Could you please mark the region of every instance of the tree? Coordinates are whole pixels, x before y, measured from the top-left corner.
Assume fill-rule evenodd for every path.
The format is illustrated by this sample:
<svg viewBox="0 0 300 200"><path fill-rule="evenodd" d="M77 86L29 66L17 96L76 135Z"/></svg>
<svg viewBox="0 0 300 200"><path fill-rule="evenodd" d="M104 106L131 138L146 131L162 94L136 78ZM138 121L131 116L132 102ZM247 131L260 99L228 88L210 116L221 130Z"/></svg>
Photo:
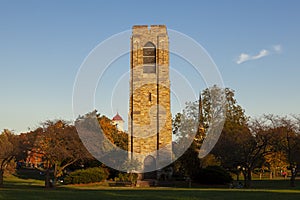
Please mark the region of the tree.
<svg viewBox="0 0 300 200"><path fill-rule="evenodd" d="M200 160L198 157L199 152L196 148L196 146L195 142L192 142L192 143L184 153L172 164L173 166L174 174L180 176L185 176L189 177L193 179L199 169L200 165ZM180 146L180 142L179 144L174 144Z"/></svg>
<svg viewBox="0 0 300 200"><path fill-rule="evenodd" d="M200 162L200 167L202 168L206 168L212 166L221 166L221 164L220 160L216 158L216 156L212 154L208 154L208 155L201 159Z"/></svg>
<svg viewBox="0 0 300 200"><path fill-rule="evenodd" d="M222 166L231 171L240 174L239 169L241 169L244 176L245 183L245 187L250 187L252 178L252 172L254 168L260 165L263 156L266 151L267 141L269 136L263 132L259 131L259 129L251 128L249 124L249 119L240 105L238 105L236 100L234 96L234 91L228 88L225 89L226 100L226 104L225 108L226 112L226 118L222 132L222 133L217 143L212 152L221 162ZM204 104L205 116L210 119L209 111L211 106L209 102L209 97L210 93L207 89L204 93ZM215 93L221 90L215 89Z"/></svg>
<svg viewBox="0 0 300 200"><path fill-rule="evenodd" d="M293 188L295 185L295 181L298 170L300 166L300 137L299 120L296 115L292 118L285 116L264 115L264 117L269 131L272 132L273 137L274 137L270 144L273 152L283 153L286 155L286 159L289 164L288 168L290 171L291 177L290 184Z"/></svg>
<svg viewBox="0 0 300 200"><path fill-rule="evenodd" d="M35 147L40 149L43 154L43 158L45 163L46 174L45 181L45 186L50 188L50 169L53 169L54 180L53 181L53 186L55 186L57 178L62 175L64 169L78 161L86 159L91 157L81 142L74 126L69 124L61 120L56 121L46 121L43 125L43 129L37 129L36 131L39 135L35 144Z"/></svg>
<svg viewBox="0 0 300 200"><path fill-rule="evenodd" d="M16 147L17 142L17 137L10 131L6 129L4 129L2 133L0 135L0 186L4 185L3 184L3 178L4 172L9 163L15 158L17 148Z"/></svg>
<svg viewBox="0 0 300 200"><path fill-rule="evenodd" d="M214 156L214 162L217 163L220 161L223 167L233 172L238 174L242 171L245 182L245 187L250 187L252 178L252 171L263 164L265 157L271 150L269 142L272 137L272 133L265 128L263 124L255 120L250 122L243 109L237 102L235 98L234 91L228 88L223 89L216 86L205 89L202 93L202 100L203 106L198 106L198 102L188 103L183 113L176 116L173 122L173 133L175 133L179 146L191 145L185 154L188 155L193 164L195 159L189 154L187 152L199 152L200 147L205 149L206 139L210 139L210 145L212 146L216 144L212 152ZM203 126L205 134L205 140L194 140L191 142L190 137L195 136L190 134L195 132L196 126L195 122L199 123L199 107L203 107ZM198 166L183 166L188 160L182 160L181 168L189 167L198 169ZM217 134L221 126L222 128L222 133L219 139ZM223 127L222 119L226 118L224 125ZM197 138L198 131L195 138Z"/></svg>
<svg viewBox="0 0 300 200"><path fill-rule="evenodd" d="M124 132L120 131L118 131L116 125L113 125L111 120L105 116L104 115L100 116L99 114L98 119L99 123L104 133L109 140L118 147L126 151L127 151L128 147L128 134Z"/></svg>
<svg viewBox="0 0 300 200"><path fill-rule="evenodd" d="M234 124L226 125L230 122L226 122L220 138L218 142L212 152L221 162L221 165L225 168L233 172L239 173L238 169L244 169L242 170L244 177L246 187L250 187L252 169L253 170L256 166L259 154L260 155L262 147L258 148L256 138L251 135L250 130L246 127L236 125L238 124Z"/></svg>
<svg viewBox="0 0 300 200"><path fill-rule="evenodd" d="M216 143L224 121L223 119L224 113L224 90L216 86L214 86L203 91L202 95L203 97L203 105L201 101L187 102L183 113L178 113L173 120L173 134L175 134L176 142L173 147L175 158L180 158L174 163L175 171L179 171L185 175L192 177L197 174L200 166L200 158L208 154L212 147ZM205 144L204 139L207 139Z"/></svg>
<svg viewBox="0 0 300 200"><path fill-rule="evenodd" d="M198 123L197 116L195 107L194 103L187 103L186 107L183 112L183 114L179 113L174 117L173 122L173 133L176 138L175 144L174 142L173 147L174 156L176 160L173 164L174 175L175 174L179 176L187 176L193 178L197 171L200 166L200 161L198 157L199 151L197 147L199 143L196 142L195 137L197 129Z"/></svg>
<svg viewBox="0 0 300 200"><path fill-rule="evenodd" d="M268 167L268 168L270 171L270 180L278 174L278 170L280 170L280 172L286 171L289 165L287 158L287 156L285 152L281 150L274 150L276 151L271 151L264 156L265 163L264 166Z"/></svg>
<svg viewBox="0 0 300 200"><path fill-rule="evenodd" d="M124 132L118 131L116 126L112 124L112 121L105 116L101 115L95 110L89 113L88 113L83 116L78 118L75 123L76 128L84 145L93 156L107 166L120 170L122 170L122 166L128 157L127 147L128 149L128 135ZM115 175L115 171L111 169L111 173L112 171Z"/></svg>
<svg viewBox="0 0 300 200"><path fill-rule="evenodd" d="M36 130L25 133L22 133L17 136L18 138L18 143L16 147L18 148L17 150L16 159L19 163L19 161L23 162L27 162L28 154L31 151L35 148L37 139L38 139L43 132L43 128L42 127L38 127Z"/></svg>

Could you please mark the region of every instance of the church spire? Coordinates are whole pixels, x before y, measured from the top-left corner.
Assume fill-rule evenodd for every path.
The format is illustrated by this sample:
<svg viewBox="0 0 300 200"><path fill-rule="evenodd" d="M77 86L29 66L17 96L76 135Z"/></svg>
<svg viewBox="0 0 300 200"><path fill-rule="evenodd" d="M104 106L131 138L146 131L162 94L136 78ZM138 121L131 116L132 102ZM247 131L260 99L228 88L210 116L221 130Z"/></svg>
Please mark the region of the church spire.
<svg viewBox="0 0 300 200"><path fill-rule="evenodd" d="M198 115L199 129L201 128L205 128L204 127L203 119L204 121L203 114L203 108L201 96L201 92L199 92L199 101L198 99L199 103L198 101L199 106L198 111Z"/></svg>
<svg viewBox="0 0 300 200"><path fill-rule="evenodd" d="M202 142L205 136L204 123L203 110L203 106L201 96L201 91L199 94L198 106L199 104L198 111L198 129L195 139L198 144L197 147L200 148Z"/></svg>

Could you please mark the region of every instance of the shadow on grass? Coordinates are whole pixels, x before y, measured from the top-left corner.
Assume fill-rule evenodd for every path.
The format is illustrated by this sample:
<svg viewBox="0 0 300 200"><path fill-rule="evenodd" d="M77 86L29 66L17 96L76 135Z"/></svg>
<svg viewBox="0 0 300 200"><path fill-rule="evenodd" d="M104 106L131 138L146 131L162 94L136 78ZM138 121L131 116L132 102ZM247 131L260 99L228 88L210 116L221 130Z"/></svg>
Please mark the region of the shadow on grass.
<svg viewBox="0 0 300 200"><path fill-rule="evenodd" d="M290 180L286 179L282 179L280 180L254 180L253 179L251 188L254 189L264 189L271 190L269 189L282 190L300 190L300 180L297 180L296 183L296 187L291 187L290 184Z"/></svg>
<svg viewBox="0 0 300 200"><path fill-rule="evenodd" d="M44 174L39 170L35 168L20 168L18 169L17 169L14 175L19 178L24 179L31 179L40 180L44 180Z"/></svg>
<svg viewBox="0 0 300 200"><path fill-rule="evenodd" d="M4 183L2 187L0 188L13 189L32 189L36 188L39 189L44 188L44 182L39 180L29 179L21 179L14 177L9 177L8 180L4 180Z"/></svg>
<svg viewBox="0 0 300 200"><path fill-rule="evenodd" d="M288 181L253 181L253 186L257 189L240 189L218 188L209 188L209 186L197 186L200 188L173 188L175 187L167 188L146 188L106 187L100 184L99 185L79 186L60 186L55 189L45 189L43 186L43 181L31 179L22 179L15 177L10 177L6 179L4 188L0 188L0 199L12 199L10 200L19 199L25 200L46 199L64 199L68 200L75 199L109 199L113 200L132 199L141 199L146 200L150 199L161 200L175 200L212 199L216 200L221 199L249 199L253 200L266 199L270 199L274 200L279 199L283 199L287 200L292 199L300 199L300 192L299 188L291 188L287 186Z"/></svg>
<svg viewBox="0 0 300 200"><path fill-rule="evenodd" d="M108 199L112 200L131 199L137 200L139 199L148 200L152 199L159 200L168 200L175 199L173 200L208 199L220 200L227 199L251 199L255 198L256 200L263 199L283 199L287 200L292 199L299 199L300 195L300 192L292 191L276 192L278 191L250 190L241 190L219 189L187 189L165 188L135 189L121 188L90 190L91 189L86 190L66 188L58 188L54 190L49 190L34 188L26 189L0 189L0 199L12 199L10 200L19 199L29 200L38 199L64 199L68 200L75 199Z"/></svg>

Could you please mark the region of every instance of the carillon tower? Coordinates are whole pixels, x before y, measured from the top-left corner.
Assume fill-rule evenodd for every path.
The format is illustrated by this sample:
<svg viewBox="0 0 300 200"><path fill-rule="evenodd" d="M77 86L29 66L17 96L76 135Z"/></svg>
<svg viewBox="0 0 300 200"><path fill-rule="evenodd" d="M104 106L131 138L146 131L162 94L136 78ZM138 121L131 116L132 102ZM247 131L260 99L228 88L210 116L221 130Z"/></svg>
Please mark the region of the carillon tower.
<svg viewBox="0 0 300 200"><path fill-rule="evenodd" d="M172 155L172 125L170 107L170 90L169 67L169 44L166 25L140 25L132 27L131 46L130 79L129 121L128 119L129 140L128 144L129 158L138 160L142 165L142 170L147 172L160 169L164 162L170 162ZM146 173L143 178L152 178L147 176L151 173Z"/></svg>

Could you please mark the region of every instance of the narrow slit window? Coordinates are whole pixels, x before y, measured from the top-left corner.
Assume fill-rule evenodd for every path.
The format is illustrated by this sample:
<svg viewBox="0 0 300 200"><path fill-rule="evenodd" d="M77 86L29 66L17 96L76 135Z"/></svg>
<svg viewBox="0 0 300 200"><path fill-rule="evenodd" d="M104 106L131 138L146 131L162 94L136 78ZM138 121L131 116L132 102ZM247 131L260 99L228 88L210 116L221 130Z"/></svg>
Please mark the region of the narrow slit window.
<svg viewBox="0 0 300 200"><path fill-rule="evenodd" d="M152 95L149 91L149 100L151 103L152 99Z"/></svg>

